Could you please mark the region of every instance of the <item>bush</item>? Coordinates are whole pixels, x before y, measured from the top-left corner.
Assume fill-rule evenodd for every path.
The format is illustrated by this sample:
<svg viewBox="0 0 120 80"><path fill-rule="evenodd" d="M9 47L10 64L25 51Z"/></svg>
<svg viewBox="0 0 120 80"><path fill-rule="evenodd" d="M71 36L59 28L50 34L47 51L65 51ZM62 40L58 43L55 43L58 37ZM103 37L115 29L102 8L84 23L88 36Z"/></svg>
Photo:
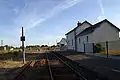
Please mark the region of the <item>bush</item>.
<svg viewBox="0 0 120 80"><path fill-rule="evenodd" d="M98 53L104 51L106 49L100 44L95 44L94 47L94 52Z"/></svg>
<svg viewBox="0 0 120 80"><path fill-rule="evenodd" d="M14 56L18 56L20 52L16 51L14 51L13 54Z"/></svg>
<svg viewBox="0 0 120 80"><path fill-rule="evenodd" d="M12 54L12 52L8 52L8 54Z"/></svg>
<svg viewBox="0 0 120 80"><path fill-rule="evenodd" d="M8 54L15 56L13 57L18 57L20 53L20 51L15 51L11 52L8 52Z"/></svg>

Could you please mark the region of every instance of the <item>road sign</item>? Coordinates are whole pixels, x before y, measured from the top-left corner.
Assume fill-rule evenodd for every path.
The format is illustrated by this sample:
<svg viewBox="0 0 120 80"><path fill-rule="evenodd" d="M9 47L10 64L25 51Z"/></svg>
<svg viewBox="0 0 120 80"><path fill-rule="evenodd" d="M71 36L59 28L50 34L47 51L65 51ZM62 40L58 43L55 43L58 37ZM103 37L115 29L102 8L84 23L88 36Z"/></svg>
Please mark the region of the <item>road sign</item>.
<svg viewBox="0 0 120 80"><path fill-rule="evenodd" d="M25 41L25 36L21 36L20 39L21 41Z"/></svg>

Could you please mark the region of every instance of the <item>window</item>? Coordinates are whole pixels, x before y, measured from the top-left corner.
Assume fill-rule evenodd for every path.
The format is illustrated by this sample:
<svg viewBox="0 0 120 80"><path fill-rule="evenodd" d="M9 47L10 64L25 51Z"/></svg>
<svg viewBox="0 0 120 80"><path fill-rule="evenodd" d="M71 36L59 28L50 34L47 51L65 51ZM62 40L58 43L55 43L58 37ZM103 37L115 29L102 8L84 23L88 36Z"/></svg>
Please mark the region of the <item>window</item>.
<svg viewBox="0 0 120 80"><path fill-rule="evenodd" d="M79 39L79 45L81 42L80 37Z"/></svg>
<svg viewBox="0 0 120 80"><path fill-rule="evenodd" d="M67 45L69 46L69 41L67 41Z"/></svg>
<svg viewBox="0 0 120 80"><path fill-rule="evenodd" d="M64 44L61 44L61 46L64 46Z"/></svg>
<svg viewBox="0 0 120 80"><path fill-rule="evenodd" d="M73 39L72 41L72 46L73 44Z"/></svg>
<svg viewBox="0 0 120 80"><path fill-rule="evenodd" d="M87 43L88 41L88 35L87 37Z"/></svg>

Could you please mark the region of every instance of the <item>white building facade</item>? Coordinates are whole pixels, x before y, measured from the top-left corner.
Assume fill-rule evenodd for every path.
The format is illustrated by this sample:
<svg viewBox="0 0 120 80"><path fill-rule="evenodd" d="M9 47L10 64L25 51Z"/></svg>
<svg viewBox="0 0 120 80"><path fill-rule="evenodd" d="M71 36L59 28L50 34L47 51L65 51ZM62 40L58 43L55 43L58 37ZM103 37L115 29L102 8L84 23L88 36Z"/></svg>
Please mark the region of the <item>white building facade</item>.
<svg viewBox="0 0 120 80"><path fill-rule="evenodd" d="M86 21L85 21L82 23L81 23L75 28L71 31L66 34L67 40L67 48L71 50L74 50L80 52L84 52L85 48L87 50L85 51L92 52L93 49L92 44L88 44L91 43L103 42L110 41L119 40L119 33L120 29L118 28L106 19L93 25ZM84 45L85 44L87 45Z"/></svg>
<svg viewBox="0 0 120 80"><path fill-rule="evenodd" d="M63 50L63 51L67 50L67 42L65 38L63 38L60 40L61 41L57 43L57 48L58 52L59 50Z"/></svg>
<svg viewBox="0 0 120 80"><path fill-rule="evenodd" d="M67 42L65 38L63 38L60 40L61 41L56 44L61 47L63 46L66 46L67 44Z"/></svg>

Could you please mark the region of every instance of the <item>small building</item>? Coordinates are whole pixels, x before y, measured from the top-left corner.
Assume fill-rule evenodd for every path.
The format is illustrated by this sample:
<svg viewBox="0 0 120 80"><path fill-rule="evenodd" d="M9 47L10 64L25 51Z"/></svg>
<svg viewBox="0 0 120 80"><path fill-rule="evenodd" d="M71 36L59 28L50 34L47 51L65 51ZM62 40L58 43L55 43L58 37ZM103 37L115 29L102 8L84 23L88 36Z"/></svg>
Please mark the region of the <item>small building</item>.
<svg viewBox="0 0 120 80"><path fill-rule="evenodd" d="M64 38L63 37L60 41L60 42L57 43L57 45L60 49L61 50L66 50L67 48L67 40Z"/></svg>
<svg viewBox="0 0 120 80"><path fill-rule="evenodd" d="M10 48L10 51L13 51L14 49L15 48Z"/></svg>
<svg viewBox="0 0 120 80"><path fill-rule="evenodd" d="M109 21L106 19L104 20L99 22L93 25L87 21L85 21L82 23L78 22L77 25L78 26L66 34L67 40L67 48L71 50L74 50L80 52L84 52L84 44L89 43L94 43L101 42L110 41L119 40L119 33L120 29L113 24ZM93 50L92 48L92 44L88 44L87 47L88 47L87 49L92 51Z"/></svg>

